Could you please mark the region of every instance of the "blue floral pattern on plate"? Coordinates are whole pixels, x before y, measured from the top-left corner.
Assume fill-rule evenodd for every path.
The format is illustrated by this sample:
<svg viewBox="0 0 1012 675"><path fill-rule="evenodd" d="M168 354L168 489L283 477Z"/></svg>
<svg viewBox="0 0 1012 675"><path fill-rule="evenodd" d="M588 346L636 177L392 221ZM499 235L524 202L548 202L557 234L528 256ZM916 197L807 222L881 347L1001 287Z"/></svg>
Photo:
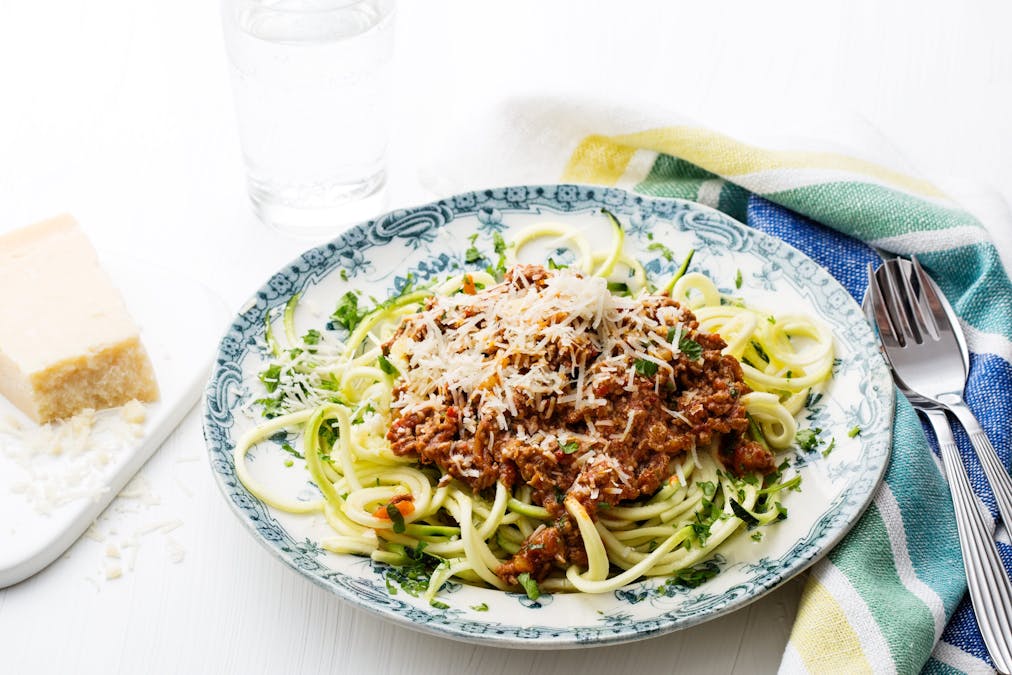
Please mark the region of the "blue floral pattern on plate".
<svg viewBox="0 0 1012 675"><path fill-rule="evenodd" d="M884 472L889 456L893 403L891 379L859 307L827 272L785 242L751 229L712 209L683 200L650 198L613 188L577 185L536 185L499 188L466 193L421 206L394 211L355 227L330 242L307 251L269 278L237 315L220 343L216 364L205 391L204 434L215 479L234 512L268 550L313 581L358 606L407 626L450 638L523 648L558 648L625 642L688 627L738 608L804 570L839 541L864 510ZM250 404L262 394L256 375L262 364L264 317L298 291L318 311L301 319L306 327L322 328L337 299L353 287L382 298L409 282L494 265L493 237L538 221L565 221L583 229L597 248L606 248L609 239L601 208L614 212L626 226L626 248L636 254L655 281L663 280L677 265L656 253L660 242L681 258L692 248L698 250L690 270L706 272L725 291L745 298L751 305L806 312L819 318L833 330L840 359L833 382L809 415L837 443L831 455L800 453L794 464L804 475L803 490L784 500L792 516L766 530L760 542L741 536L719 549L720 574L696 588L685 588L663 579L646 579L605 595L556 594L531 602L526 596L455 584L439 597L448 607L435 607L387 582L387 567L364 558L331 554L317 545L322 533L303 518L275 512L250 495L236 478L231 451L238 436L258 422ZM468 264L465 252L473 237L484 258ZM856 420L863 429L857 439L846 436ZM742 288L729 291L738 276L746 280ZM257 451L277 451L278 443L268 443Z"/></svg>

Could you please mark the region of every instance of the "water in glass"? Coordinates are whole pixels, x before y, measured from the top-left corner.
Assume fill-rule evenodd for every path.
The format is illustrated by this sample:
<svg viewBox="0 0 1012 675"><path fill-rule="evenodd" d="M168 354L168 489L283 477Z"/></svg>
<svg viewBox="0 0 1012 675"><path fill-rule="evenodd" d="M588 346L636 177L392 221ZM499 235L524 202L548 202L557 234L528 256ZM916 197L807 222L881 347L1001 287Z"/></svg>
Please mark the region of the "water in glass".
<svg viewBox="0 0 1012 675"><path fill-rule="evenodd" d="M388 67L392 49L393 0L223 0L226 45L229 53L240 137L247 170L250 195L262 220L288 231L334 229L335 208L373 193L383 185L387 130Z"/></svg>

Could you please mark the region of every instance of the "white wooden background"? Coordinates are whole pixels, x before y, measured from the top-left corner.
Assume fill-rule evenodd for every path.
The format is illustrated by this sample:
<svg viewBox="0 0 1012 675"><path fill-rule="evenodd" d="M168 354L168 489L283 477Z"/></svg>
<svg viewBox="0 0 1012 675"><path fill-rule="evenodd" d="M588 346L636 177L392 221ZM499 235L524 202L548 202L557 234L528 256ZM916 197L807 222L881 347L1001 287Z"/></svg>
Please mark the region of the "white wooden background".
<svg viewBox="0 0 1012 675"><path fill-rule="evenodd" d="M599 95L611 100L672 109L726 131L759 126L772 133L790 133L802 107L845 113L880 134L880 143L932 177L962 188L981 208L999 216L1012 190L1012 53L1007 34L1012 15L1007 3L754 2L580 1L485 3L442 0L401 0L395 67L397 84L390 206L428 200L417 179L419 138L437 128L448 113L514 94L548 92ZM83 538L58 562L32 579L0 592L0 673L318 673L539 673L768 672L775 669L794 616L801 586L797 580L736 614L686 631L631 645L566 652L530 653L450 642L389 625L337 600L273 560L239 525L212 484L196 407L141 473L154 499L118 499L95 526L105 542ZM247 209L216 3L211 0L140 1L0 0L0 232L64 210L77 214L103 255L122 253L169 264L216 290L234 309L273 271L308 245L264 230ZM135 564L119 579L105 580L106 548L156 525L177 526L140 535Z"/></svg>

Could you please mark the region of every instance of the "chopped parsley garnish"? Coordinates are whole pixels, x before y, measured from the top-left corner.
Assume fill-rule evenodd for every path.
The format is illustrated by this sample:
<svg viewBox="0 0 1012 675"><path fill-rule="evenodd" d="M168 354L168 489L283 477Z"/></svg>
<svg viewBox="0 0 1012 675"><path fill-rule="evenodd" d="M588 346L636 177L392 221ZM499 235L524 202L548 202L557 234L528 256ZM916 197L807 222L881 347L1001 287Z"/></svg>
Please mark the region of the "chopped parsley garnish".
<svg viewBox="0 0 1012 675"><path fill-rule="evenodd" d="M386 507L386 511L393 524L393 531L399 534L404 532L406 528L403 516L397 507L394 503L388 503Z"/></svg>
<svg viewBox="0 0 1012 675"><path fill-rule="evenodd" d="M343 281L348 281L349 278L348 273L346 269L341 269L339 273L340 277Z"/></svg>
<svg viewBox="0 0 1012 675"><path fill-rule="evenodd" d="M697 484L707 499L712 499L715 493L716 489L716 484L711 481L702 481Z"/></svg>
<svg viewBox="0 0 1012 675"><path fill-rule="evenodd" d="M659 367L657 363L643 359L637 359L634 363L634 369L637 374L648 377L656 374Z"/></svg>
<svg viewBox="0 0 1012 675"><path fill-rule="evenodd" d="M672 343L679 331L676 327L669 327L666 338L667 342Z"/></svg>
<svg viewBox="0 0 1012 675"><path fill-rule="evenodd" d="M529 599L536 600L540 597L541 593L537 581L530 576L530 574L525 572L518 575L517 580L524 590Z"/></svg>
<svg viewBox="0 0 1012 675"><path fill-rule="evenodd" d="M431 606L437 609L444 610L449 609L449 605L443 602L433 599L429 601Z"/></svg>
<svg viewBox="0 0 1012 675"><path fill-rule="evenodd" d="M506 250L507 245L504 239L500 233L497 231L493 233L493 245L495 253L500 254L504 254Z"/></svg>
<svg viewBox="0 0 1012 675"><path fill-rule="evenodd" d="M648 250L653 251L658 251L664 259L670 262L674 262L674 254L670 248L659 242L655 242L648 245Z"/></svg>
<svg viewBox="0 0 1012 675"><path fill-rule="evenodd" d="M278 364L273 364L260 373L258 377L265 386L268 393L272 393L275 392L279 384L281 370L281 366Z"/></svg>
<svg viewBox="0 0 1012 675"><path fill-rule="evenodd" d="M342 326L349 331L353 330L360 323L366 312L360 311L358 304L358 297L354 292L350 291L344 294L338 303L337 307L330 318L333 322Z"/></svg>
<svg viewBox="0 0 1012 675"><path fill-rule="evenodd" d="M572 454L579 449L579 443L576 441L570 441L560 446L565 454Z"/></svg>
<svg viewBox="0 0 1012 675"><path fill-rule="evenodd" d="M830 441L829 445L822 451L822 456L827 458L835 447L836 440L834 436Z"/></svg>
<svg viewBox="0 0 1012 675"><path fill-rule="evenodd" d="M283 443L281 446L282 450L296 458L305 460L304 456L288 443Z"/></svg>
<svg viewBox="0 0 1012 675"><path fill-rule="evenodd" d="M753 532L750 538L754 541L760 541L763 537L763 532L760 530L756 530L758 531Z"/></svg>
<svg viewBox="0 0 1012 675"><path fill-rule="evenodd" d="M862 430L860 426L855 426L848 431L848 437L853 438L860 434Z"/></svg>
<svg viewBox="0 0 1012 675"><path fill-rule="evenodd" d="M795 438L799 448L807 452L811 452L816 450L820 444L820 440L818 436L822 429L817 428L813 429L812 428L799 430L796 434Z"/></svg>
<svg viewBox="0 0 1012 675"><path fill-rule="evenodd" d="M477 605L470 606L471 609L475 611L484 612L489 610L488 604L483 602Z"/></svg>
<svg viewBox="0 0 1012 675"><path fill-rule="evenodd" d="M771 315L767 317L767 322L771 324L771 325L775 325L776 323L776 318Z"/></svg>
<svg viewBox="0 0 1012 675"><path fill-rule="evenodd" d="M309 345L314 345L318 344L321 338L321 335L319 331L315 329L310 329L306 334L302 336L302 340L304 344Z"/></svg>
<svg viewBox="0 0 1012 675"><path fill-rule="evenodd" d="M470 264L475 263L483 259L484 257L480 250L475 245L478 236L477 232L469 237L470 246L465 253L465 262Z"/></svg>
<svg viewBox="0 0 1012 675"><path fill-rule="evenodd" d="M735 279L735 287L739 290L742 286L743 281L742 274L740 268L737 271Z"/></svg>
<svg viewBox="0 0 1012 675"><path fill-rule="evenodd" d="M709 560L695 566L681 570L670 578L670 582L684 587L693 588L697 587L715 576L720 572L720 568L717 562L713 560Z"/></svg>
<svg viewBox="0 0 1012 675"><path fill-rule="evenodd" d="M682 337L679 341L679 351L692 361L698 360L702 356L703 348L699 343L692 339L687 337Z"/></svg>
<svg viewBox="0 0 1012 675"><path fill-rule="evenodd" d="M380 368L384 373L395 376L400 375L400 371L382 354L378 356L377 362Z"/></svg>

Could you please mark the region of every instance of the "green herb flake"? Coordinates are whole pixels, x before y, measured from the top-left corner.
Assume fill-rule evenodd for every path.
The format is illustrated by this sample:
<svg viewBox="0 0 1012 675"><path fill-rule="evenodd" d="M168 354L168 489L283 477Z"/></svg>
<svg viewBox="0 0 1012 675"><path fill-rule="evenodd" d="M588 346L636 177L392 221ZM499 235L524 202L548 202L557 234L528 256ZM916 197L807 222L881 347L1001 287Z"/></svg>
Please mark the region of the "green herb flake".
<svg viewBox="0 0 1012 675"><path fill-rule="evenodd" d="M285 468L286 467L291 467L294 465L294 461L291 459L286 459L284 463Z"/></svg>
<svg viewBox="0 0 1012 675"><path fill-rule="evenodd" d="M763 532L758 530L751 535L751 539L754 541L761 541L763 537Z"/></svg>
<svg viewBox="0 0 1012 675"><path fill-rule="evenodd" d="M489 610L488 604L483 602L477 605L469 606L472 610L480 612L485 612Z"/></svg>
<svg viewBox="0 0 1012 675"><path fill-rule="evenodd" d="M403 516L395 504L389 502L386 507L386 511L393 524L393 531L399 534L404 532L406 528Z"/></svg>
<svg viewBox="0 0 1012 675"><path fill-rule="evenodd" d="M566 269L569 267L566 265L561 265L555 262L553 258L550 257L548 260L548 268L551 270L559 270Z"/></svg>
<svg viewBox="0 0 1012 675"><path fill-rule="evenodd" d="M719 564L713 560L709 560L692 567L679 570L675 575L670 578L670 582L684 587L693 588L697 587L717 575L720 571Z"/></svg>
<svg viewBox="0 0 1012 675"><path fill-rule="evenodd" d="M275 393L280 381L281 367L279 364L273 364L260 373L258 377L265 387L268 393Z"/></svg>
<svg viewBox="0 0 1012 675"><path fill-rule="evenodd" d="M283 443L281 446L282 450L283 450L290 455L296 458L305 460L303 454L297 451L294 447L287 443Z"/></svg>
<svg viewBox="0 0 1012 675"><path fill-rule="evenodd" d="M507 245L504 239L500 233L497 231L493 233L493 245L495 253L500 254L504 254L506 250Z"/></svg>
<svg viewBox="0 0 1012 675"><path fill-rule="evenodd" d="M679 341L679 351L692 361L698 360L702 356L703 350L702 346L699 343L692 339L687 337L682 337Z"/></svg>
<svg viewBox="0 0 1012 675"><path fill-rule="evenodd" d="M517 580L524 590L529 599L536 600L540 597L541 593L537 581L530 576L530 574L525 572L518 575Z"/></svg>
<svg viewBox="0 0 1012 675"><path fill-rule="evenodd" d="M796 434L795 439L800 449L809 452L816 451L821 442L818 436L822 429L817 428L813 429L809 428L800 430Z"/></svg>
<svg viewBox="0 0 1012 675"><path fill-rule="evenodd" d="M340 325L349 331L353 330L361 321L365 314L358 308L358 296L353 292L349 291L343 295L330 318L335 323Z"/></svg>
<svg viewBox="0 0 1012 675"><path fill-rule="evenodd" d="M346 269L341 269L339 273L340 278L344 281L348 281L349 279L348 273Z"/></svg>
<svg viewBox="0 0 1012 675"><path fill-rule="evenodd" d="M848 431L848 437L853 438L859 435L862 430L860 426L855 426Z"/></svg>
<svg viewBox="0 0 1012 675"><path fill-rule="evenodd" d="M315 329L310 329L306 334L302 336L302 340L304 344L309 345L316 345L320 342L321 336L320 332Z"/></svg>
<svg viewBox="0 0 1012 675"><path fill-rule="evenodd" d="M579 443L576 441L569 441L561 446L564 453L568 455L573 453L579 450Z"/></svg>
<svg viewBox="0 0 1012 675"><path fill-rule="evenodd" d="M619 294L629 294L629 288L627 283L621 282L607 282L607 288L609 292Z"/></svg>
<svg viewBox="0 0 1012 675"><path fill-rule="evenodd" d="M465 253L465 262L472 264L482 260L484 257L480 250L475 246L478 236L477 232L469 237L470 246Z"/></svg>
<svg viewBox="0 0 1012 675"><path fill-rule="evenodd" d="M637 359L634 363L634 369L637 374L648 377L655 375L658 370L658 364L652 361L641 359Z"/></svg>
<svg viewBox="0 0 1012 675"><path fill-rule="evenodd" d="M674 254L670 248L659 242L655 242L648 245L648 250L653 251L658 251L664 259L670 262L674 262Z"/></svg>
<svg viewBox="0 0 1012 675"><path fill-rule="evenodd" d="M822 452L822 456L827 458L835 447L836 441L835 437L832 437L829 444Z"/></svg>
<svg viewBox="0 0 1012 675"><path fill-rule="evenodd" d="M775 325L776 323L776 319L774 316L770 315L771 316L767 316L767 322L771 324L771 325Z"/></svg>
<svg viewBox="0 0 1012 675"><path fill-rule="evenodd" d="M381 370L386 374L396 376L400 375L400 371L382 354L377 357L377 362Z"/></svg>
<svg viewBox="0 0 1012 675"><path fill-rule="evenodd" d="M430 600L430 605L435 608L440 610L444 610L449 609L449 605L443 602L434 599Z"/></svg>
<svg viewBox="0 0 1012 675"><path fill-rule="evenodd" d="M735 285L736 289L740 289L742 287L743 279L741 269L740 271L740 267L737 271L735 279Z"/></svg>
<svg viewBox="0 0 1012 675"><path fill-rule="evenodd" d="M702 481L697 484L707 499L711 499L714 497L716 490L716 484L711 481Z"/></svg>

